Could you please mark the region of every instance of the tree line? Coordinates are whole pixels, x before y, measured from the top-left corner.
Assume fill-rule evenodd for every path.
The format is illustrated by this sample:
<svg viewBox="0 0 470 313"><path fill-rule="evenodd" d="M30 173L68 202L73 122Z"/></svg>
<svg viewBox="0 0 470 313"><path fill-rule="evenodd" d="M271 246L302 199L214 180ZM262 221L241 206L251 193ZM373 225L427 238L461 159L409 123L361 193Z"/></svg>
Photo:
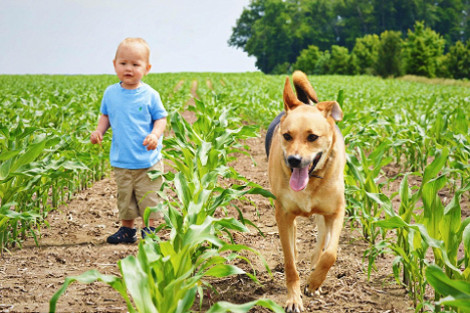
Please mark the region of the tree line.
<svg viewBox="0 0 470 313"><path fill-rule="evenodd" d="M432 77L470 78L470 22L467 17L470 12L470 0L282 0L252 0L238 19L228 42L230 46L241 48L251 56L256 57L256 66L265 73L278 74L300 69L310 74L366 74L379 75L384 77L411 74Z"/></svg>

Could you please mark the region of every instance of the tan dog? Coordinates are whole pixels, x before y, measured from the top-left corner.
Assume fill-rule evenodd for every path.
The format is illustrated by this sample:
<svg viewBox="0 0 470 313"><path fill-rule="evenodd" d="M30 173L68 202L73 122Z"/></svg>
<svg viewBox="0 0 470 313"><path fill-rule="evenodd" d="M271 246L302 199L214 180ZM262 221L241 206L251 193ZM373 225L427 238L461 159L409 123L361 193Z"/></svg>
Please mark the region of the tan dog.
<svg viewBox="0 0 470 313"><path fill-rule="evenodd" d="M343 171L345 164L345 150L343 138L334 121L342 121L343 113L337 101L318 102L315 92L304 73L297 71L293 74L293 80L297 93L297 98L287 77L283 94L285 114L281 113L271 125L266 138L266 151L268 155L268 172L271 189L276 198L275 203L275 214L284 255L287 292L286 312L299 312L304 310L301 296L299 276L295 263L297 255L296 240L296 216L306 217L317 213L318 233L317 243L311 258L313 270L308 279L304 291L305 295L312 296L324 281L329 270L336 260L339 238L343 223L345 208Z"/></svg>

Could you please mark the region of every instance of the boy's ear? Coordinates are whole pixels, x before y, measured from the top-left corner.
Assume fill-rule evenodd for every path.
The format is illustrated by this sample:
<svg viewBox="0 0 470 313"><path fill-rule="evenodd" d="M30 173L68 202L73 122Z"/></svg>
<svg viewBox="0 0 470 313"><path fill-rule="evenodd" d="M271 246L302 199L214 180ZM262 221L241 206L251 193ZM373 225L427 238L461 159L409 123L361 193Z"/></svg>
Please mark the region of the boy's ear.
<svg viewBox="0 0 470 313"><path fill-rule="evenodd" d="M149 72L152 66L151 64L147 64L146 72L145 74L146 76Z"/></svg>

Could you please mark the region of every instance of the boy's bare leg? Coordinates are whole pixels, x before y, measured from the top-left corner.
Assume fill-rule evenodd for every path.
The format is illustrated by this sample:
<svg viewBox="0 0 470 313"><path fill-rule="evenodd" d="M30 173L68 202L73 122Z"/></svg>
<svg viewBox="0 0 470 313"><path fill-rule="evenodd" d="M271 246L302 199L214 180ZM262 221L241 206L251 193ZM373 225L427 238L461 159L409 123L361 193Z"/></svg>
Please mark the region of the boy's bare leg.
<svg viewBox="0 0 470 313"><path fill-rule="evenodd" d="M130 220L121 220L122 226L130 228L133 228L134 226L134 219Z"/></svg>
<svg viewBox="0 0 470 313"><path fill-rule="evenodd" d="M144 219L142 222L142 228L149 226L147 227L153 227L155 226L154 219L149 219L148 221L148 225L146 225Z"/></svg>
<svg viewBox="0 0 470 313"><path fill-rule="evenodd" d="M134 219L132 220L121 220L122 226L130 228L133 228L135 220ZM148 227L154 227L154 219L149 219L148 223ZM143 228L147 226L145 223L145 221L142 221L142 226Z"/></svg>

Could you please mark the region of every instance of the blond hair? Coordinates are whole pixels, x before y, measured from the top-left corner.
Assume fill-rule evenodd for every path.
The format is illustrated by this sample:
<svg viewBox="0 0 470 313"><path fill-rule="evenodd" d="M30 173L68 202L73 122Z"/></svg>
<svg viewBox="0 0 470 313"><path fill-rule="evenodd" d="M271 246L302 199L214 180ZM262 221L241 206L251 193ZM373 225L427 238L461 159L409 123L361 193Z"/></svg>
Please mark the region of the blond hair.
<svg viewBox="0 0 470 313"><path fill-rule="evenodd" d="M145 50L146 57L147 63L149 63L150 55L150 48L148 44L144 39L137 37L130 37L126 38L119 44L117 49L116 52L115 59L116 59L119 49L123 46L138 44L142 46Z"/></svg>

